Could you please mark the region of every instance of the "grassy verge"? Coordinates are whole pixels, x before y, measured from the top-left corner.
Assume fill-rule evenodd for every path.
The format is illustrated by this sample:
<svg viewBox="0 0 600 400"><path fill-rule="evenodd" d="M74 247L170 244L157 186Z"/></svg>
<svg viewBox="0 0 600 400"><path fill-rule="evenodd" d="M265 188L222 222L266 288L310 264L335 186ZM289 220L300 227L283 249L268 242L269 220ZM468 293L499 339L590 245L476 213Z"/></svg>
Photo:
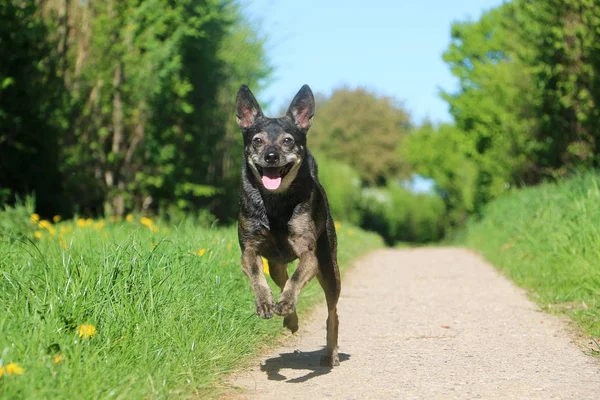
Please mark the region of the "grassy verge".
<svg viewBox="0 0 600 400"><path fill-rule="evenodd" d="M470 224L459 241L480 252L519 285L527 289L531 296L540 306L548 311L566 313L583 328L586 333L596 338L600 336L600 176L596 173L591 173L557 184L548 184L533 188L517 191L493 202L486 207L483 218Z"/></svg>
<svg viewBox="0 0 600 400"><path fill-rule="evenodd" d="M170 398L202 393L213 386L220 375L229 371L255 352L262 343L272 341L281 331L282 319L261 320L254 315L254 302L249 285L239 266L239 250L234 228L202 229L190 223L175 227L167 227L155 221L130 217L128 221L82 220L54 223L30 220L25 211L10 211L0 215L0 299L0 398ZM345 267L354 258L383 244L378 236L344 225L339 228L340 262ZM322 298L312 283L299 302L304 308Z"/></svg>

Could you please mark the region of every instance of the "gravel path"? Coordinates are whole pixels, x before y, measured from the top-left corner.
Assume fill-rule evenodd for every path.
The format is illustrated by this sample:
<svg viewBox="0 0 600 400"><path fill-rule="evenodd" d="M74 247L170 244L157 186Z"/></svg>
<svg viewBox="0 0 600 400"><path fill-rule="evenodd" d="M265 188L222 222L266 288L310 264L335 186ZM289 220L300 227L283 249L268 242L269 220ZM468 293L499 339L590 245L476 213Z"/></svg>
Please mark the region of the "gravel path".
<svg viewBox="0 0 600 400"><path fill-rule="evenodd" d="M256 361L256 367L233 376L227 398L258 399L444 399L448 398L519 399L600 399L600 362L573 343L574 337L560 318L542 312L516 287L480 258L467 250L452 248L424 248L420 249L378 251L362 259L344 278L339 306L340 324L340 366L332 369L319 367L319 357L325 341L325 306L318 306L311 316L300 320L300 332L288 339L284 346Z"/></svg>

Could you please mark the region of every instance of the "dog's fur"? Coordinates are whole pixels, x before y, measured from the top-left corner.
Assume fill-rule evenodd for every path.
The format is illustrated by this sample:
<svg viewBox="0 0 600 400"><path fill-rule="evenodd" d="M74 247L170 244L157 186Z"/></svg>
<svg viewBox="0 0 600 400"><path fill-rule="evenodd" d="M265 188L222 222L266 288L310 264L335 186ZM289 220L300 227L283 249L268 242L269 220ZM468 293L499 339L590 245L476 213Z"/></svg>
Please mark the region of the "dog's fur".
<svg viewBox="0 0 600 400"><path fill-rule="evenodd" d="M271 318L273 313L284 317L283 325L294 332L298 329L298 318L295 310L300 291L315 275L325 292L328 309L326 355L322 357L321 364L327 366L339 365L337 346L338 328L337 304L341 288L340 277L337 262L337 239L325 192L318 180L316 161L306 147L306 137L314 116L315 104L311 89L305 84L293 99L285 116L281 118L268 118L264 116L258 103L248 87L242 84L238 92L236 103L237 122L243 134L244 150L238 233L242 256L242 268L251 281L256 301L256 313L263 318ZM270 275L281 290L279 301L275 303L263 272L262 256L268 260ZM292 277L288 279L287 263L299 258L299 264Z"/></svg>

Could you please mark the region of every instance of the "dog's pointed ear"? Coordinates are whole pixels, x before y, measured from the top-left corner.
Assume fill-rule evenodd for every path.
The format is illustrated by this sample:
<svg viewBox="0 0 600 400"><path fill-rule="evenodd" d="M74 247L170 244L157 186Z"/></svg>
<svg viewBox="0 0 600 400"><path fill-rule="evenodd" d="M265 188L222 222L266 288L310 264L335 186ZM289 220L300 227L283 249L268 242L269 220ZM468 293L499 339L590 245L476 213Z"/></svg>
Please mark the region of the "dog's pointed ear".
<svg viewBox="0 0 600 400"><path fill-rule="evenodd" d="M315 103L314 96L309 86L305 84L301 88L292 101L288 109L287 114L294 122L298 128L308 130L311 126L315 111Z"/></svg>
<svg viewBox="0 0 600 400"><path fill-rule="evenodd" d="M242 85L238 91L236 99L236 120L240 128L244 129L252 126L258 117L263 115L259 104L247 85Z"/></svg>

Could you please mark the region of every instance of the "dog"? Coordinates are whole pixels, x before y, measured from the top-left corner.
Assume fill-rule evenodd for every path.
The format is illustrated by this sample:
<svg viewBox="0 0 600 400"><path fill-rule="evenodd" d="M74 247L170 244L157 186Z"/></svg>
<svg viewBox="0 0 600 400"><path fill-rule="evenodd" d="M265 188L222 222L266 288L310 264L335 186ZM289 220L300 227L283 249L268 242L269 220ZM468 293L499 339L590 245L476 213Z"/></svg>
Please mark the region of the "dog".
<svg viewBox="0 0 600 400"><path fill-rule="evenodd" d="M236 120L243 136L244 150L239 209L238 237L242 255L241 260L243 270L250 280L255 298L257 316L269 319L274 314L284 317L283 325L293 333L298 330L298 317L296 311L298 297L303 287L316 276L325 294L328 309L326 343L326 353L321 359L321 365L331 367L339 365L338 348L338 325L337 305L341 289L341 283L337 260L337 237L326 194L318 179L317 163L307 148L307 133L312 123L315 111L314 95L308 85L303 85L292 101L284 117L278 118L265 118L257 101L247 85L241 85L236 100ZM272 294L264 274L261 256L267 259L270 275L281 291L278 302L274 303ZM289 279L286 265L296 259L300 259L297 268Z"/></svg>

